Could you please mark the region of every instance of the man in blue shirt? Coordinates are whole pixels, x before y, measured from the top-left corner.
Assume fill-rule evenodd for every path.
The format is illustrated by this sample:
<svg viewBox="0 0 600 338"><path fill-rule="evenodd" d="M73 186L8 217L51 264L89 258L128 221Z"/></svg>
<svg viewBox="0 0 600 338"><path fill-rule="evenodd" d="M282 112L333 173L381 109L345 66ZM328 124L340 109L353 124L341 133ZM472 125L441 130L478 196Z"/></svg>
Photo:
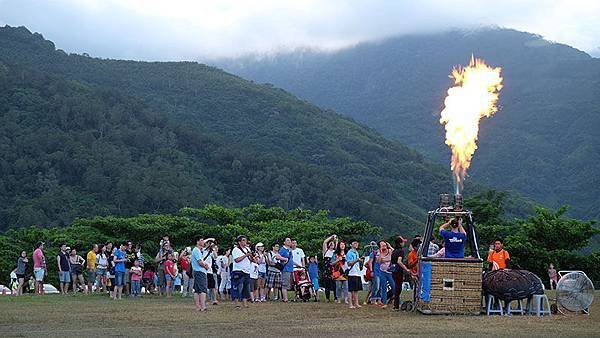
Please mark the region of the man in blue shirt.
<svg viewBox="0 0 600 338"><path fill-rule="evenodd" d="M464 249L467 238L466 233L462 225L461 219L462 218L458 217L441 225L439 229L440 234L444 240L445 258L464 258ZM451 229L450 231L445 229L450 225Z"/></svg>
<svg viewBox="0 0 600 338"><path fill-rule="evenodd" d="M126 269L125 268L125 262L128 260L125 253L126 249L125 243L122 243L119 250L118 248L115 252L113 261L115 264L114 270L115 272L115 280L114 295L114 299L121 299L123 288Z"/></svg>
<svg viewBox="0 0 600 338"><path fill-rule="evenodd" d="M204 247L204 240L203 236L196 236L196 246L192 251L192 266L194 282L194 299L197 311L202 312L206 311L207 276L207 270L209 266L205 261L209 254Z"/></svg>
<svg viewBox="0 0 600 338"><path fill-rule="evenodd" d="M281 261L284 265L282 273L282 287L283 301L287 303L288 299L287 292L292 284L292 281L294 266L291 247L292 242L290 238L285 238L284 242L284 246L279 250L279 255L283 258Z"/></svg>

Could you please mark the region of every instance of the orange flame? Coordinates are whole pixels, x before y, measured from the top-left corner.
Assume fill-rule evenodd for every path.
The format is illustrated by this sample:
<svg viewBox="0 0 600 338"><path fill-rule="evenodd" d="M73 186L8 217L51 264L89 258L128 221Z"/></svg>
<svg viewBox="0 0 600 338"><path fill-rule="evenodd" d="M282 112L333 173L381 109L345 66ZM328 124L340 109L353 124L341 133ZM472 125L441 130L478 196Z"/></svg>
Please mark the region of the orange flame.
<svg viewBox="0 0 600 338"><path fill-rule="evenodd" d="M472 157L477 147L477 142L479 127L479 122L482 117L489 117L497 111L496 104L502 84L502 79L500 75L501 67L493 68L485 64L483 60L472 57L469 65L464 68L460 66L453 68L450 77L454 79L455 85L447 90L448 94L444 102L445 106L441 113L440 123L446 126L446 143L451 149L452 153L451 168L454 174L455 188L457 194L462 191L463 185L467 170L470 166Z"/></svg>

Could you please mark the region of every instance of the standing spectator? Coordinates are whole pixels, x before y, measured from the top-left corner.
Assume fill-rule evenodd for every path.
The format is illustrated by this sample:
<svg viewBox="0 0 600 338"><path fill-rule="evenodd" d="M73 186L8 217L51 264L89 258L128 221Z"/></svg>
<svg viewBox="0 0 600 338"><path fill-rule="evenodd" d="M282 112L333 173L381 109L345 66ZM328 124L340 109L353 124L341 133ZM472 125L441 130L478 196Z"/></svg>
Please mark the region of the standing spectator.
<svg viewBox="0 0 600 338"><path fill-rule="evenodd" d="M346 257L345 244L344 242L339 242L332 260L332 277L334 278L336 286L336 294L338 298L337 302L340 303L342 298L347 305L348 302L348 286L347 277L345 274L345 272L348 268Z"/></svg>
<svg viewBox="0 0 600 338"><path fill-rule="evenodd" d="M281 262L282 257L279 253L279 244L273 242L272 246L272 250L265 256L267 265L267 277L266 284L267 292L272 289L273 293L273 300L277 300L278 294L282 287L281 278L283 266Z"/></svg>
<svg viewBox="0 0 600 338"><path fill-rule="evenodd" d="M93 287L96 282L96 265L98 249L98 245L94 243L91 249L86 256L86 261L87 265L86 267L88 279L88 292L91 294L93 291Z"/></svg>
<svg viewBox="0 0 600 338"><path fill-rule="evenodd" d="M24 287L26 271L28 263L28 260L26 251L22 251L18 259L17 263L17 267L15 272L16 274L18 286L16 294L18 296L23 294L23 287Z"/></svg>
<svg viewBox="0 0 600 338"><path fill-rule="evenodd" d="M279 255L282 257L281 260L284 265L281 277L282 277L282 298L283 302L288 302L288 291L292 284L292 280L294 268L293 255L291 250L291 246L292 242L290 238L285 238L284 242L284 246L279 249Z"/></svg>
<svg viewBox="0 0 600 338"><path fill-rule="evenodd" d="M350 243L351 248L348 252L346 256L347 263L349 268L348 277L348 288L350 295L349 304L349 308L351 309L362 308L359 304L358 296L358 292L362 290L361 270L360 265L363 259L359 254L357 250L359 246L359 242L356 240L351 240Z"/></svg>
<svg viewBox="0 0 600 338"><path fill-rule="evenodd" d="M324 240L322 250L324 266L323 279L325 291L325 296L328 302L330 301L330 293L333 293L334 301L337 301L337 297L335 289L335 281L332 276L332 266L331 262L334 255L335 249L337 246L337 235L333 234Z"/></svg>
<svg viewBox="0 0 600 338"><path fill-rule="evenodd" d="M255 245L256 257L256 261L258 265L258 295L261 302L266 300L266 288L265 290L267 268L265 255L264 250L264 244L260 242Z"/></svg>
<svg viewBox="0 0 600 338"><path fill-rule="evenodd" d="M166 259L168 253L173 253L170 243L168 235L165 235L160 242L160 248L155 258L155 262L157 265L157 269L156 273L158 281L157 283L157 287L159 295L160 296L164 290L165 285L165 281L164 266Z"/></svg>
<svg viewBox="0 0 600 338"><path fill-rule="evenodd" d="M179 267L181 268L182 278L182 289L181 291L182 297L187 297L188 291L191 296L193 293L193 279L191 267L191 263L190 248L184 248L181 252L179 256Z"/></svg>
<svg viewBox="0 0 600 338"><path fill-rule="evenodd" d="M209 265L206 269L207 279L207 294L213 305L217 305L218 304L216 287L216 283L213 268L213 263L217 256L213 249L215 242L215 238L209 238L204 241L206 255L205 262Z"/></svg>
<svg viewBox="0 0 600 338"><path fill-rule="evenodd" d="M221 300L225 300L226 294L226 288L229 277L229 257L231 250L227 249L224 254L217 256L217 261L218 273L220 277L220 282L218 290L221 298Z"/></svg>
<svg viewBox="0 0 600 338"><path fill-rule="evenodd" d="M258 255L254 254L253 257L254 257L251 264L250 279L251 300L254 302L259 302L258 281L259 276L258 269L259 265L255 262L258 260Z"/></svg>
<svg viewBox="0 0 600 338"><path fill-rule="evenodd" d="M110 298L114 299L115 285L115 263L114 261L115 257L115 253L117 250L110 241L106 244L107 250L106 250L108 258L107 281L107 288L109 292Z"/></svg>
<svg viewBox="0 0 600 338"><path fill-rule="evenodd" d="M108 261L108 257L106 251L106 245L100 245L99 252L96 256L96 274L98 282L99 283L98 288L103 292L107 292L107 277Z"/></svg>
<svg viewBox="0 0 600 338"><path fill-rule="evenodd" d="M433 236L431 236L427 254L427 257L431 257L435 255L439 250L439 246L435 243L435 237Z"/></svg>
<svg viewBox="0 0 600 338"><path fill-rule="evenodd" d="M125 266L126 270L125 272L124 287L125 292L126 296L131 294L130 285L131 277L130 270L134 263L137 259L136 254L133 250L133 246L132 241L128 240L127 239L125 248L125 252L127 259L128 260L125 262Z"/></svg>
<svg viewBox="0 0 600 338"><path fill-rule="evenodd" d="M43 281L46 274L46 264L45 257L43 252L44 246L44 242L37 242L35 248L33 255L34 270L35 282L35 295L44 295L44 288Z"/></svg>
<svg viewBox="0 0 600 338"><path fill-rule="evenodd" d="M166 286L166 297L171 298L173 291L173 284L175 280L176 276L173 252L169 252L164 263L164 271Z"/></svg>
<svg viewBox="0 0 600 338"><path fill-rule="evenodd" d="M548 269L547 271L549 279L550 288L551 290L556 289L557 284L558 280L558 274L553 265L554 264L550 264Z"/></svg>
<svg viewBox="0 0 600 338"><path fill-rule="evenodd" d="M131 294L133 297L137 297L141 294L141 290L142 268L141 268L139 260L135 260L134 265L133 265L130 270L131 276Z"/></svg>
<svg viewBox="0 0 600 338"><path fill-rule="evenodd" d="M244 307L248 307L247 300L251 298L250 291L250 274L252 267L252 253L248 246L248 241L245 235L239 235L236 240L237 245L235 247L232 252L233 266L231 278L232 282L232 289L235 289L236 308L240 308L240 301L243 303Z"/></svg>
<svg viewBox="0 0 600 338"><path fill-rule="evenodd" d="M404 274L410 272L410 266L407 267L403 262L404 254L404 250L403 248L406 242L405 238L401 236L397 236L395 240L395 248L392 252L391 259L391 263L396 265L392 275L394 283L393 302L393 310L398 311L402 302L401 297L402 286L404 278ZM417 260L418 261L417 249L421 243L419 239L415 238L411 245L413 249L412 252Z"/></svg>
<svg viewBox="0 0 600 338"><path fill-rule="evenodd" d="M379 249L377 243L372 242L372 250L370 254L368 263L372 272L372 277L370 283L370 287L371 291L369 300L371 304L382 306L381 297L381 288L380 277L381 273L380 268L380 263L378 262L379 254Z"/></svg>
<svg viewBox="0 0 600 338"><path fill-rule="evenodd" d="M293 256L294 274L293 279L295 287L296 294L296 298L300 297L299 296L298 291L299 291L297 287L299 279L299 272L305 272L306 264L306 259L304 251L300 248L297 247L297 240L292 240L291 244L292 258Z"/></svg>
<svg viewBox="0 0 600 338"><path fill-rule="evenodd" d="M67 246L65 242L60 245L60 250L57 256L57 261L58 271L60 286L60 290L63 295L66 295L68 290L71 279L70 272L70 267L69 258L67 252Z"/></svg>
<svg viewBox="0 0 600 338"><path fill-rule="evenodd" d="M197 311L202 312L206 311L207 276L206 271L209 266L204 260L205 255L204 244L204 238L201 236L196 236L196 246L192 251L192 264L194 283L194 299Z"/></svg>
<svg viewBox="0 0 600 338"><path fill-rule="evenodd" d="M87 293L85 284L83 276L83 272L85 261L85 259L77 254L76 249L72 249L69 255L69 259L70 271L73 289L73 293L76 294L78 290L80 286L84 293Z"/></svg>
<svg viewBox="0 0 600 338"><path fill-rule="evenodd" d="M508 252L503 249L503 245L500 240L496 240L490 247L487 260L488 262L488 268L493 271L498 270L510 268L510 256Z"/></svg>
<svg viewBox="0 0 600 338"><path fill-rule="evenodd" d="M379 241L379 253L378 261L380 265L380 281L382 308L387 308L388 298L388 285L391 289L393 295L395 291L395 285L392 274L389 270L391 265L392 257L391 259L393 249L390 244L384 241Z"/></svg>
<svg viewBox="0 0 600 338"><path fill-rule="evenodd" d="M309 258L308 269L308 273L311 283L313 286L313 290L315 298L315 301L319 301L320 297L320 290L318 274L318 261L317 256L310 256Z"/></svg>
<svg viewBox="0 0 600 338"><path fill-rule="evenodd" d="M114 286L113 299L122 299L123 288L125 283L125 274L126 272L125 263L128 259L126 255L126 242L122 242L119 249L115 248L113 261L114 263L114 276L115 274L114 282L115 280Z"/></svg>

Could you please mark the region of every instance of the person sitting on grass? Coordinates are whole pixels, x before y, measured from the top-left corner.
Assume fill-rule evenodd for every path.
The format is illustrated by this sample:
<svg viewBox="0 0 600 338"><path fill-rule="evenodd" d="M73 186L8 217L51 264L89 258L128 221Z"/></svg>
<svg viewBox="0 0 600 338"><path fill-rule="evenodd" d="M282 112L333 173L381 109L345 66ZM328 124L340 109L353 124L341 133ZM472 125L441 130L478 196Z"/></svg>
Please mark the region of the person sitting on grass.
<svg viewBox="0 0 600 338"><path fill-rule="evenodd" d="M464 252L465 244L467 239L466 232L463 228L461 218L457 216L456 218L449 221L441 225L439 229L440 236L444 239L445 258L464 258ZM451 226L451 230L446 230L447 226Z"/></svg>

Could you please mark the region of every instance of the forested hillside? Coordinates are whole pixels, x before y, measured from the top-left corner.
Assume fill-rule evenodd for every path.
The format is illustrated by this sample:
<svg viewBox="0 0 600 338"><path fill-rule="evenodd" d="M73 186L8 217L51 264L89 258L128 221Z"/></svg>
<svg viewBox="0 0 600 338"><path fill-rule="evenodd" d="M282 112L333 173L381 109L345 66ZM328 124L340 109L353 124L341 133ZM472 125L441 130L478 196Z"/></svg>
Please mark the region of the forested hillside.
<svg viewBox="0 0 600 338"><path fill-rule="evenodd" d="M197 207L212 202L241 207L255 202L286 208L330 209L333 216L344 215L366 220L387 230L411 228L423 220L425 210L435 204L438 192L451 190L450 175L440 166L427 161L414 151L331 111L325 111L272 86L258 85L211 67L195 63L154 63L97 59L78 55L68 55L38 34L32 34L25 28L0 27L0 136L2 140L0 174L0 223L2 228L34 224L43 225L68 224L73 218L100 215L134 215L139 213L174 212L185 206Z"/></svg>
<svg viewBox="0 0 600 338"><path fill-rule="evenodd" d="M485 29L476 31L456 31L440 34L397 37L374 43L366 43L334 53L304 51L261 58L249 58L224 61L217 63L227 70L258 82L272 83L321 106L333 109L363 122L390 137L415 148L428 157L446 166L449 161L449 151L444 143L444 131L438 120L447 88L452 84L448 76L454 65L467 63L472 53L492 65L501 67L504 84L500 97L500 110L492 119L484 119L481 125L479 148L472 162L471 178L500 188L515 190L549 206L571 205L570 214L579 217L600 219L600 206L597 202L600 189L600 60L568 46L549 42L536 35L505 29Z"/></svg>

